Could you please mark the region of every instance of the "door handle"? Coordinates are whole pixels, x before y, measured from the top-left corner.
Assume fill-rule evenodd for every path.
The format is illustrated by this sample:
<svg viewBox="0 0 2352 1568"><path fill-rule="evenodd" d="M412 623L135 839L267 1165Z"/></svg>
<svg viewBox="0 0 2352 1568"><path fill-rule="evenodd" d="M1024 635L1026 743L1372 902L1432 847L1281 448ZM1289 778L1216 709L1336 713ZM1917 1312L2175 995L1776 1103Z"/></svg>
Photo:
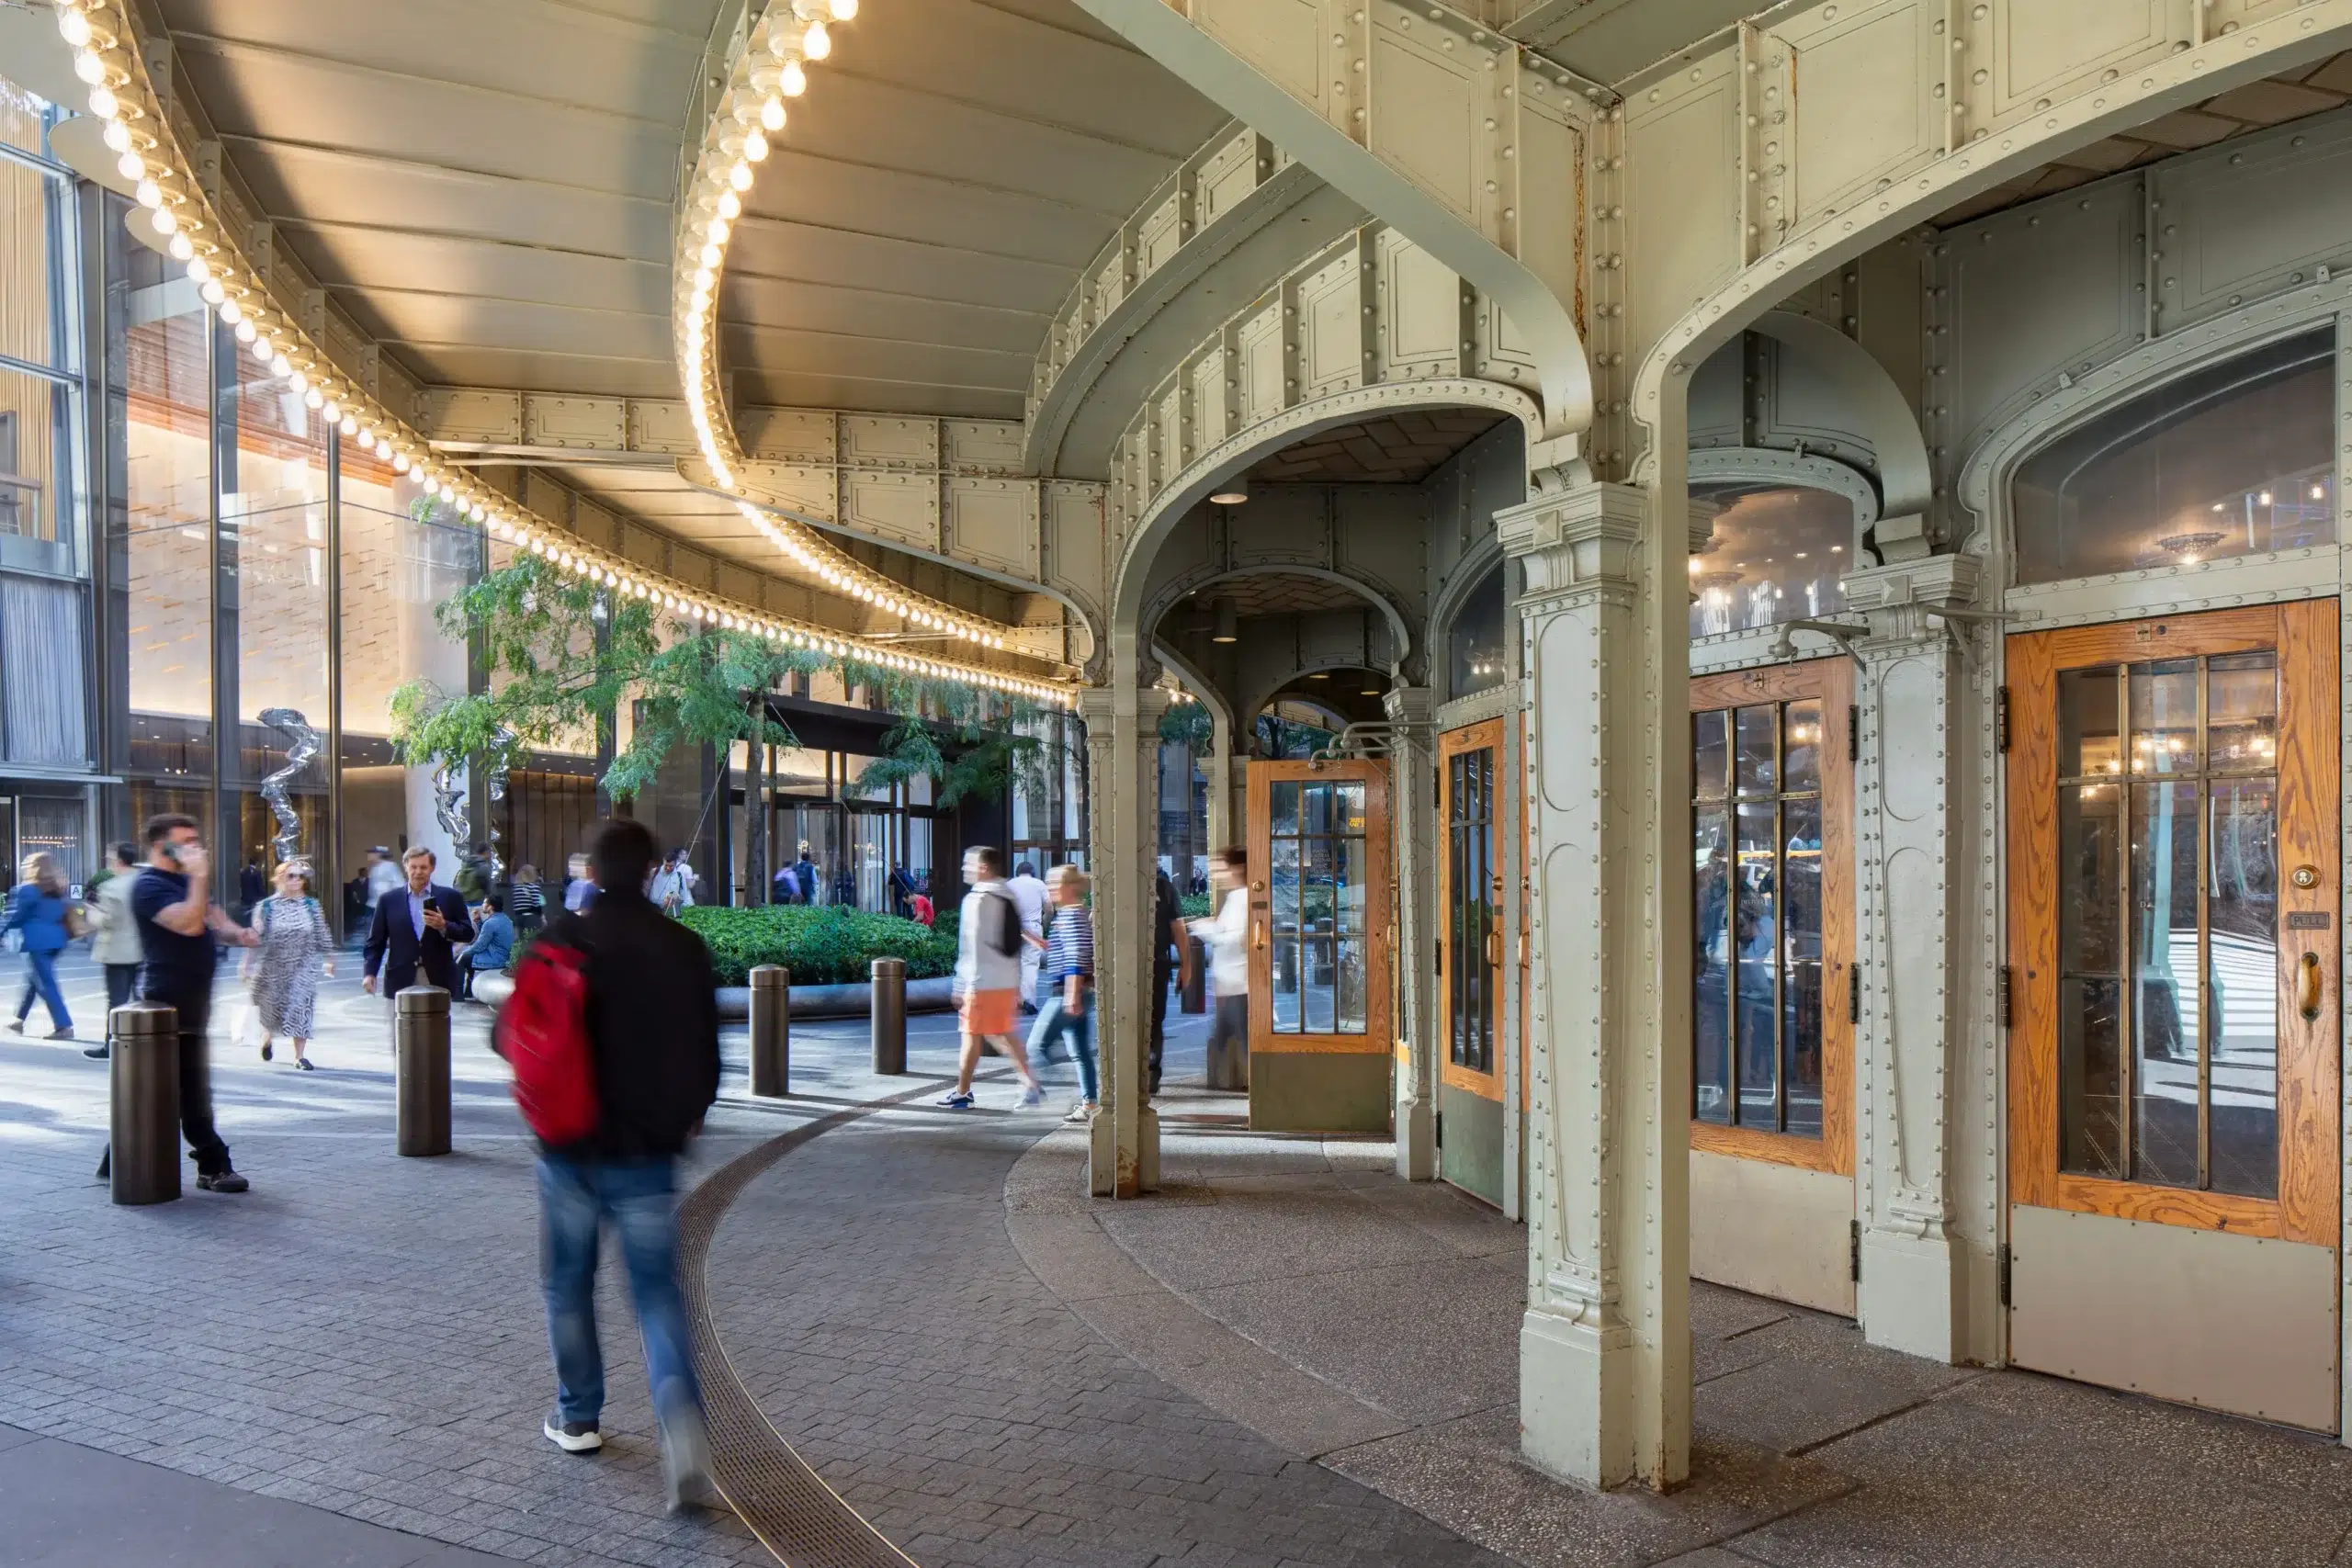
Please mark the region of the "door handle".
<svg viewBox="0 0 2352 1568"><path fill-rule="evenodd" d="M1491 929L1487 934L1487 962L1489 968L1499 969L1502 964L1502 942L1499 929Z"/></svg>
<svg viewBox="0 0 2352 1568"><path fill-rule="evenodd" d="M1262 951L1267 947L1266 928L1263 921L1252 921L1252 947Z"/></svg>
<svg viewBox="0 0 2352 1568"><path fill-rule="evenodd" d="M2322 998L2322 974L2320 959L2315 953L2307 952L2302 954L2298 970L2298 1004L2301 1014L2306 1021L2316 1020L2319 1015Z"/></svg>

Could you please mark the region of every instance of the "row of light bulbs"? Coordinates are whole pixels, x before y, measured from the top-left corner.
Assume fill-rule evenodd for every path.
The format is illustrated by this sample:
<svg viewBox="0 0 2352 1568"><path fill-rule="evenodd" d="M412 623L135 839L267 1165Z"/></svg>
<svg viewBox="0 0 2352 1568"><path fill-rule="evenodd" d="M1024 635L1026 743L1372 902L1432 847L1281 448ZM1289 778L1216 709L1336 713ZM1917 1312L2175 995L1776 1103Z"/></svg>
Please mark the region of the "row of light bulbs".
<svg viewBox="0 0 2352 1568"><path fill-rule="evenodd" d="M1064 688L954 661L922 658L843 637L830 628L756 613L630 566L523 511L463 470L436 461L424 441L344 375L277 306L226 231L182 156L134 48L136 34L124 0L55 0L59 31L74 51L74 68L123 177L136 182L136 198L205 301L244 345L331 427L492 534L567 572L707 625L755 633L779 646L805 649L922 676L950 680L1060 705L1070 700ZM855 0L831 0L835 14L854 14Z"/></svg>
<svg viewBox="0 0 2352 1568"><path fill-rule="evenodd" d="M780 551L827 585L913 624L996 650L1007 646L1001 627L903 588L891 579L865 566L802 525L776 516L743 496L737 473L745 457L720 389L716 347L718 285L734 227L775 135L787 124L786 100L806 92L808 65L829 57L833 47L829 24L848 21L857 15L860 0L773 0L761 22L750 33L716 106L681 217L673 279L680 376L699 449L718 487L736 495L740 512Z"/></svg>

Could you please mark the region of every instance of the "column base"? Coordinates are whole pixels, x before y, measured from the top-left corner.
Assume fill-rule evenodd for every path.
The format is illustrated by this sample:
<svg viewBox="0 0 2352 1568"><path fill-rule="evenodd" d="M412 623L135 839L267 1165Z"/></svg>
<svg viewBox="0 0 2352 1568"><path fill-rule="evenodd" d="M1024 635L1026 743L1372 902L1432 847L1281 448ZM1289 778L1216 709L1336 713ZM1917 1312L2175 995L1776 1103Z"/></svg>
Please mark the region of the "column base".
<svg viewBox="0 0 2352 1568"><path fill-rule="evenodd" d="M1124 1191L1119 1181L1115 1119L1107 1108L1093 1118L1089 1126L1088 1191L1093 1197L1130 1197L1157 1190L1160 1184L1160 1144L1159 1119L1154 1107L1147 1105L1140 1111L1134 1187Z"/></svg>
<svg viewBox="0 0 2352 1568"><path fill-rule="evenodd" d="M1858 1314L1867 1343L1951 1365L1962 1359L1962 1329L1967 1317L1962 1298L1965 1272L1957 1255L1961 1244L1949 1236L1921 1236L1914 1232L1871 1227L1861 1233L1860 1280L1857 1288Z"/></svg>
<svg viewBox="0 0 2352 1568"><path fill-rule="evenodd" d="M1603 1490L1634 1479L1634 1444L1631 1419L1634 1344L1628 1326L1594 1326L1551 1309L1535 1307L1523 1314L1521 1339L1521 1418L1523 1453L1533 1465L1558 1477Z"/></svg>
<svg viewBox="0 0 2352 1568"><path fill-rule="evenodd" d="M1395 1107L1396 1172L1400 1179L1411 1181L1435 1180L1439 1172L1434 1108L1430 1098L1399 1095Z"/></svg>

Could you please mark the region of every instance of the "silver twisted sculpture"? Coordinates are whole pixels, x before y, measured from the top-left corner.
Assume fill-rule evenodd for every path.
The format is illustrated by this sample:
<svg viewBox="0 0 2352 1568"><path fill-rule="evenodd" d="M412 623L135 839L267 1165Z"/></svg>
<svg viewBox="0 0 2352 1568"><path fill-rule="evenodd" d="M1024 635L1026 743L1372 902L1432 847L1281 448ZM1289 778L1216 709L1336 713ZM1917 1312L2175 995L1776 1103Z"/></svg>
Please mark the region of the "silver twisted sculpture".
<svg viewBox="0 0 2352 1568"><path fill-rule="evenodd" d="M299 857L301 823L288 798L288 786L319 755L322 736L300 710L276 706L260 713L260 722L284 735L288 744L287 763L263 779L257 790L270 807L280 829L271 841L279 865Z"/></svg>

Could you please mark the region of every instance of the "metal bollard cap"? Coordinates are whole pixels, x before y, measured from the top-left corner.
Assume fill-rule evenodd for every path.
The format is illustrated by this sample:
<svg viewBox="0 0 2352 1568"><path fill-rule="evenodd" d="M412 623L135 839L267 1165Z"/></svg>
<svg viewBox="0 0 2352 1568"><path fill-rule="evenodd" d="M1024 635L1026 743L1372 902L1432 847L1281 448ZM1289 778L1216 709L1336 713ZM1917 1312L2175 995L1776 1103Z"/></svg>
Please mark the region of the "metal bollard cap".
<svg viewBox="0 0 2352 1568"><path fill-rule="evenodd" d="M762 964L752 968L747 976L752 988L788 988L790 982L789 967L773 964Z"/></svg>
<svg viewBox="0 0 2352 1568"><path fill-rule="evenodd" d="M449 993L441 987L429 986L413 986L396 993L395 999L396 1011L402 1014L418 1013L446 1013L450 1010Z"/></svg>
<svg viewBox="0 0 2352 1568"><path fill-rule="evenodd" d="M171 1005L149 1001L133 1001L113 1010L109 1015L111 1030L116 1036L173 1034L176 1032L176 1009Z"/></svg>
<svg viewBox="0 0 2352 1568"><path fill-rule="evenodd" d="M886 956L872 959L872 974L878 976L892 972L903 973L907 963L902 957Z"/></svg>

